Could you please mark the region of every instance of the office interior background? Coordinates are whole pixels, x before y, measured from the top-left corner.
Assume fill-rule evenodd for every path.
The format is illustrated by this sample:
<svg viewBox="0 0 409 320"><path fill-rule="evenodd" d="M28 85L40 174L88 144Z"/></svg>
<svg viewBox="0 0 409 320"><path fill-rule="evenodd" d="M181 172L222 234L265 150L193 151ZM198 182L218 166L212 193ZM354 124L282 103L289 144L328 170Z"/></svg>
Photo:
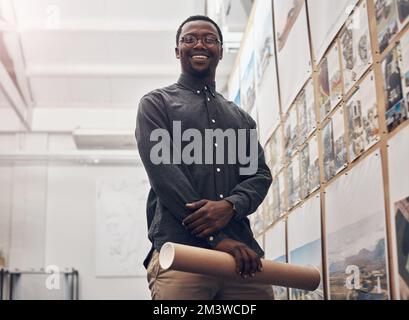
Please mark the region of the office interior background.
<svg viewBox="0 0 409 320"><path fill-rule="evenodd" d="M219 66L216 81L219 92L245 110L257 121L260 140L273 176L273 184L264 202L251 217L252 228L268 259L296 264L317 266L322 274L322 282L314 293L274 286L276 299L327 299L360 300L409 299L409 129L408 125L409 81L409 0L153 0L149 1L117 0L0 0L0 299L150 299L143 260L150 247L147 237L145 209L149 183L137 152L134 133L138 101L146 92L175 82L181 70L174 53L176 30L184 19L193 14L207 14L220 25L224 36L224 58Z"/></svg>

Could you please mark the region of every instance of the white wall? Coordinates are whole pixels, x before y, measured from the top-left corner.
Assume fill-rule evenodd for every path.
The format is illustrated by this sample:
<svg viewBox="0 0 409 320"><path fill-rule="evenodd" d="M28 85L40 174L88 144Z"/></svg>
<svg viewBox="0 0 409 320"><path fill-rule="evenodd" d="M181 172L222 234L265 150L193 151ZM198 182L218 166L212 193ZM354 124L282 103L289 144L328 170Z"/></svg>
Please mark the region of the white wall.
<svg viewBox="0 0 409 320"><path fill-rule="evenodd" d="M66 164L46 163L0 163L0 248L5 254L7 267L23 269L40 268L50 265L56 265L61 269L73 267L79 271L79 299L150 299L146 277L95 278L95 250L96 180L101 176L119 178L123 177L141 179L140 170L135 166L118 166L84 165L77 163ZM72 142L64 136L50 138L46 135L36 135L15 137L11 136L0 138L0 153L18 149L26 151L32 149L43 151L60 142L60 149L66 142L67 149L72 148ZM144 210L134 214L146 215ZM146 231L146 224L140 228ZM146 255L144 251L140 259Z"/></svg>

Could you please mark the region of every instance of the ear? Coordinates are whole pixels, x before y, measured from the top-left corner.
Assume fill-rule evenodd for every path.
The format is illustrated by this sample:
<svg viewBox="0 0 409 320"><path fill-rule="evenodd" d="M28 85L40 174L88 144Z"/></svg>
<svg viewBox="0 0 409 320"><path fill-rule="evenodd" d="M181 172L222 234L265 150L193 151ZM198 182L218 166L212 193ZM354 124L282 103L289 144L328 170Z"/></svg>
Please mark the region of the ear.
<svg viewBox="0 0 409 320"><path fill-rule="evenodd" d="M180 55L179 48L177 47L175 47L175 52L177 60L178 59L180 59Z"/></svg>
<svg viewBox="0 0 409 320"><path fill-rule="evenodd" d="M221 47L220 52L220 60L224 59L223 58L223 47Z"/></svg>

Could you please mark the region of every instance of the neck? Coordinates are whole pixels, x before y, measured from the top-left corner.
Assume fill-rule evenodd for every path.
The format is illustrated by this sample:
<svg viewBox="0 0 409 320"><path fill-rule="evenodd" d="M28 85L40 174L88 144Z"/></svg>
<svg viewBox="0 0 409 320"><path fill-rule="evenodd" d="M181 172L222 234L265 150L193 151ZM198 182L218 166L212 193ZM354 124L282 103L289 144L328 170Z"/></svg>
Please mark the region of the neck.
<svg viewBox="0 0 409 320"><path fill-rule="evenodd" d="M202 77L183 71L182 70L182 74L188 77L194 78L195 80L196 81L204 84L205 85L211 84L215 83L215 74L213 73L209 73L211 74Z"/></svg>

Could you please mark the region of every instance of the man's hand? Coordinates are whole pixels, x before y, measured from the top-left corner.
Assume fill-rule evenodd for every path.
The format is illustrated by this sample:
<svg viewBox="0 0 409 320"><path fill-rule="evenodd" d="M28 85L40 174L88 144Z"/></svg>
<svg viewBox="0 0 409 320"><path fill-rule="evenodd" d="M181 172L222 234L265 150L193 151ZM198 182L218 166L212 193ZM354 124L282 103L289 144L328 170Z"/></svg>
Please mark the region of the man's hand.
<svg viewBox="0 0 409 320"><path fill-rule="evenodd" d="M190 209L196 210L186 218L183 221L183 225L194 235L200 238L204 238L215 233L226 226L234 215L233 205L229 202L225 200L217 201L205 200L201 200L197 202L186 204L186 207Z"/></svg>
<svg viewBox="0 0 409 320"><path fill-rule="evenodd" d="M246 278L249 276L253 277L256 272L262 271L262 265L261 260L255 252L243 243L229 238L226 238L219 242L215 249L216 250L228 253L234 257L236 261L236 272L243 277Z"/></svg>

